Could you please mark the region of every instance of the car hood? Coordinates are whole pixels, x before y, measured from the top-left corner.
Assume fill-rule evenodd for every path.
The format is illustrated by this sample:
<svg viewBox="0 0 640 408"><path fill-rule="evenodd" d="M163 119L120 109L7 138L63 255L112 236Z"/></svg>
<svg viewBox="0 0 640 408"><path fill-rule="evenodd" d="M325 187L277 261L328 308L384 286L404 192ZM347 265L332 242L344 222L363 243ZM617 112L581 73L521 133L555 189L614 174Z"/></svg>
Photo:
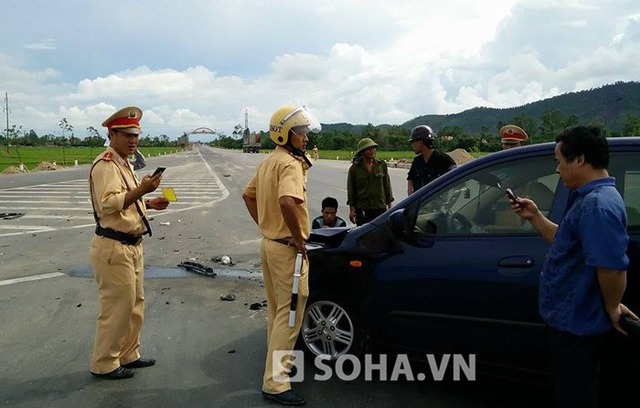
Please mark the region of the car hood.
<svg viewBox="0 0 640 408"><path fill-rule="evenodd" d="M308 244L314 244L323 247L332 247L334 248L340 245L349 231L353 228L351 227L337 227L333 228L324 228L311 230L310 236L308 240Z"/></svg>

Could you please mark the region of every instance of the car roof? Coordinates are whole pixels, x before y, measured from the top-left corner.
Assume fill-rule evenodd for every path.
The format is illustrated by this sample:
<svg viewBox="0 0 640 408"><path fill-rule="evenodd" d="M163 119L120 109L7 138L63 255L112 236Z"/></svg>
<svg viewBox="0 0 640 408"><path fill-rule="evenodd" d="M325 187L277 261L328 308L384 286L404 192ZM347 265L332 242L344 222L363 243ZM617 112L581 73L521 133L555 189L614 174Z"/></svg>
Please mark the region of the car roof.
<svg viewBox="0 0 640 408"><path fill-rule="evenodd" d="M471 160L459 166L430 182L427 188L433 188L437 189L439 185L448 183L449 179L461 177L466 174L475 172L484 167L502 162L521 160L527 157L538 157L544 155L548 155L552 156L556 145L555 141L528 145L515 148L507 149L491 153L479 158ZM640 137L614 137L612 138L607 138L609 145L610 151L617 152L625 151L634 152L640 151ZM423 194L412 194L400 201L397 205L420 199Z"/></svg>
<svg viewBox="0 0 640 408"><path fill-rule="evenodd" d="M555 142L541 143L503 150L491 153L482 157L472 160L458 167L463 167L473 162L473 167L481 166L486 162L494 162L498 160L523 156L538 156L542 152L548 152L552 155L556 144ZM622 151L626 150L633 151L640 149L640 137L613 137L607 139L610 150L617 151Z"/></svg>

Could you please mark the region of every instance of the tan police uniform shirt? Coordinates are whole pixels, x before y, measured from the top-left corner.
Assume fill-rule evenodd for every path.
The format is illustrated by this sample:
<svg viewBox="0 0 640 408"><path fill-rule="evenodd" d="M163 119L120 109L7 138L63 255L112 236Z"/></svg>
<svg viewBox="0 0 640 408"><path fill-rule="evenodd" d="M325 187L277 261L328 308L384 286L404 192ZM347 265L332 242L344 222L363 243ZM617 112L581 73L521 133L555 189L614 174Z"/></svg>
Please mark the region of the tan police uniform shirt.
<svg viewBox="0 0 640 408"><path fill-rule="evenodd" d="M307 205L306 188L306 168L304 160L293 155L284 148L277 145L275 150L266 157L259 165L255 174L245 189L244 194L257 200L258 220L260 233L267 239L275 239L290 238L291 234L284 220L279 203L279 198L288 196L304 203L295 207L296 219L299 223L303 238L308 239L310 232L310 225Z"/></svg>
<svg viewBox="0 0 640 408"><path fill-rule="evenodd" d="M109 146L105 152L96 158L90 177L90 183L92 187L92 195L94 206L99 218L99 222L102 227L138 236L142 235L145 226L134 202L128 208L123 208L126 193L138 186L138 181L128 161L124 159ZM138 200L138 207L146 214L146 210L143 200Z"/></svg>

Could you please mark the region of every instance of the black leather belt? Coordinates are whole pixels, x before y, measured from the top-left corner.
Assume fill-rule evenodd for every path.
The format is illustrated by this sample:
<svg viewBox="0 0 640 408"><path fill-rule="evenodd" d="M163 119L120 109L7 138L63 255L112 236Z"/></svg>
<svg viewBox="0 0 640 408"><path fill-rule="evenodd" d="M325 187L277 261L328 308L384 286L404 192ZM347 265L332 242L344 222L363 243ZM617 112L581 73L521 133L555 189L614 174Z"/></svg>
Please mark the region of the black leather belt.
<svg viewBox="0 0 640 408"><path fill-rule="evenodd" d="M291 240L292 239L286 239L282 238L284 239L273 239L272 241L285 245L290 246L295 246Z"/></svg>
<svg viewBox="0 0 640 408"><path fill-rule="evenodd" d="M125 233L108 228L101 227L100 224L96 226L95 234L103 237L118 241L125 245L139 245L143 240L142 236L137 236L130 234Z"/></svg>

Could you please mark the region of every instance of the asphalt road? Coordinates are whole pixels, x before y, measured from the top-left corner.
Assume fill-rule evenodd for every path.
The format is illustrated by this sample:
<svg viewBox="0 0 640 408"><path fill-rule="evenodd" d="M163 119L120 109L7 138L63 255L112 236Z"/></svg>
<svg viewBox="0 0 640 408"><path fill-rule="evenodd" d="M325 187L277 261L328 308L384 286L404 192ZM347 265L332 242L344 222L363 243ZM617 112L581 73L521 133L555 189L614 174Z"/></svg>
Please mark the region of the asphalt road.
<svg viewBox="0 0 640 408"><path fill-rule="evenodd" d="M145 239L145 323L142 334L142 354L159 360L155 367L138 370L134 379L114 382L95 379L88 374L97 308L96 289L89 266L88 249L94 226L87 184L87 166L58 171L0 176L0 236L0 405L26 407L234 407L273 406L262 399L260 389L266 346L266 311L249 308L265 299L259 270L258 233L241 200L241 192L262 156L202 147L194 151L149 159L145 174L160 165L167 167L161 187L174 187L179 198L167 211L152 214L153 237ZM483 378L472 381L408 381L402 375L399 381L358 378L348 382L335 377L325 381L312 378L312 366L305 380L295 388L307 397L309 407L367 406L372 407L489 407L546 406L545 392L536 387ZM320 202L327 194L339 198L339 215L347 219L345 186L348 163L320 159L309 173L308 194L311 215L320 213ZM189 260L215 269L219 276L212 278L187 272L176 265ZM390 169L397 202L406 196L406 169ZM228 254L235 265L225 266L212 259ZM220 295L235 293L236 301L221 301Z"/></svg>

